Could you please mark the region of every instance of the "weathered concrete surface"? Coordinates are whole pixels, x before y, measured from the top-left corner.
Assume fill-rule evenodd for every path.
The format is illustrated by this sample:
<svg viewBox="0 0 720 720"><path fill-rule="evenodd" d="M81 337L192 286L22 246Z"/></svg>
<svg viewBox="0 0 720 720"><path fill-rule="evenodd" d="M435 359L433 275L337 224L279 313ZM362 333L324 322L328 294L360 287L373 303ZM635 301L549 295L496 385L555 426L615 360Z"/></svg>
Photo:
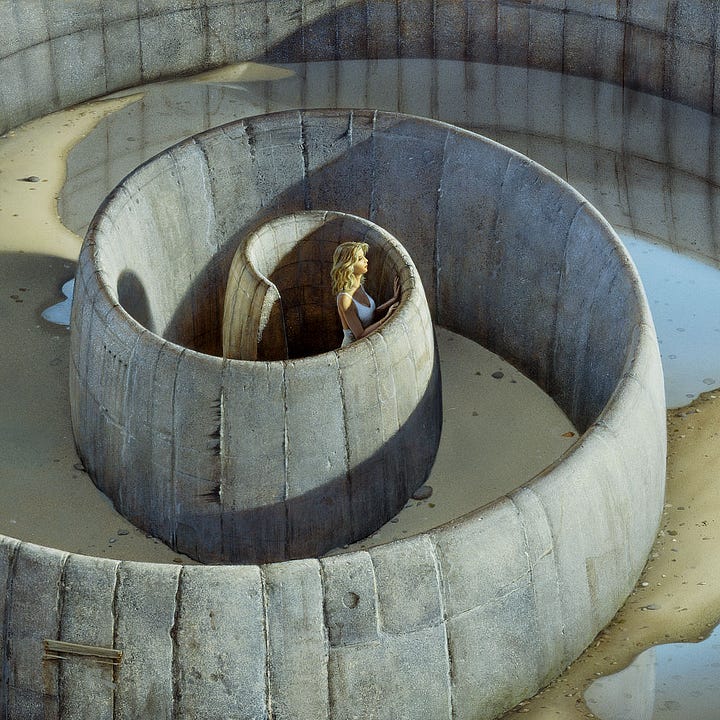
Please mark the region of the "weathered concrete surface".
<svg viewBox="0 0 720 720"><path fill-rule="evenodd" d="M236 212L236 202L227 209L200 188L233 181L209 163L201 140L183 144L143 166L116 190L93 221L81 253L74 294L72 327L71 402L76 446L90 477L124 516L178 550L204 562L268 562L318 555L368 536L395 515L430 474L439 442L442 423L440 372L429 310L417 269L400 243L372 222L342 213L324 211L284 214L248 235L226 237L217 231L232 226L217 219ZM339 350L342 336L330 282L333 251L340 241L356 238L368 242L375 269L369 289L376 297L390 297L395 276L401 281L401 302L393 316L376 334ZM133 308L141 294L149 326L174 329L161 338L127 315L120 287L127 276L133 276ZM262 170L268 188L280 183L298 151L287 145L285 157L277 145L273 166ZM225 296L227 282L208 277L230 264L224 324L220 312L205 313L207 296ZM277 118L253 143L273 145L277 126L285 138L300 120L296 113L289 122ZM221 344L224 334L227 358L188 350L201 337L204 346ZM264 214L273 214L274 189L261 197ZM192 338L175 337L177 327L191 328ZM253 169L238 164L235 178ZM224 128L206 138L228 137Z"/></svg>
<svg viewBox="0 0 720 720"><path fill-rule="evenodd" d="M118 0L111 5L95 0L60 1L6 0L0 4L0 25L6 40L0 53L0 132L39 115L115 90L244 60L280 62L387 57L434 57L535 67L609 80L710 111L714 108L719 79L714 71L719 8L708 0L626 0L589 4L581 0L539 0L531 4L502 0L464 2L411 0L397 2L358 0L255 0L236 2L158 0L138 5L137 0Z"/></svg>
<svg viewBox="0 0 720 720"><path fill-rule="evenodd" d="M446 221L436 267L423 260L423 280L437 300L443 321L499 351L521 352L523 365L548 386L587 433L563 460L511 496L425 536L410 539L339 559L295 561L240 571L235 568L162 568L73 556L0 539L0 713L6 718L113 717L169 716L193 717L188 705L199 686L210 700L204 717L251 717L272 707L274 716L387 717L490 718L534 691L571 661L604 625L630 589L652 541L662 499L664 423L660 370L653 330L634 273L601 222L598 254L584 250L571 222L569 233L527 235L515 287L522 312L536 312L531 259L544 258L547 245L564 298L557 317L592 335L573 339L570 328L548 362L540 336L529 330L538 345L524 349L489 317L467 288L486 291L470 281L478 237L503 227L501 209L482 193L498 184L468 175L463 191L488 208L464 232ZM444 56L544 67L622 82L708 110L715 107L717 6L700 0L649 0L605 4L549 0L528 5L506 2L437 3L265 2L183 4L164 0L140 7L134 0L114 3L6 0L0 6L5 42L0 53L0 125L3 130L51 110L122 87L244 59L309 60L320 57ZM120 647L146 669L145 692L134 692L131 668L114 685L108 669L41 661L40 641L44 634L72 641ZM190 664L200 651L196 637L180 627L229 628L232 618L214 626L212 617L227 610L229 595L239 616L249 618L252 631L206 674ZM377 219L379 208L361 209L366 195L318 183L308 188L344 202L312 202ZM64 610L89 604L90 592L104 607L93 624L62 623ZM237 196L240 218L257 211L255 189L248 182ZM611 272L610 300L579 279ZM288 685L287 647L308 649ZM190 574L201 602L182 603L182 587ZM577 224L595 225L593 211L579 202ZM285 606L305 607L301 623L287 623ZM146 360L170 366L178 359L167 349ZM150 461L169 461L161 437ZM85 682L55 681L55 672L82 675ZM353 645L334 631L349 620ZM74 583L61 580L61 568L73 563ZM505 306L517 333L528 327ZM567 241L568 263L552 245ZM367 118L355 131L372 134L372 122ZM141 586L146 599L137 604L131 588ZM343 157L345 139L336 134L337 154ZM147 411L168 415L160 403ZM265 654L255 631L265 632ZM498 263L507 237L495 250ZM264 672L265 684L249 680ZM573 370L567 380L559 368Z"/></svg>

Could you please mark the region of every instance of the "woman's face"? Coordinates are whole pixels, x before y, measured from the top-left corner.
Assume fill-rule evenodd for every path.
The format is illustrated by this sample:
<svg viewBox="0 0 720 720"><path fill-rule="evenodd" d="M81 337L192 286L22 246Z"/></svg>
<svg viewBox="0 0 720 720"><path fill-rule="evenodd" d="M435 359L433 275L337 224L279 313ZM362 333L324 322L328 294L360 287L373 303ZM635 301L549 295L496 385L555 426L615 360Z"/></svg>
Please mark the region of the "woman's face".
<svg viewBox="0 0 720 720"><path fill-rule="evenodd" d="M368 262L364 253L361 249L356 258L355 262L353 266L353 274L362 276L366 274L368 270Z"/></svg>

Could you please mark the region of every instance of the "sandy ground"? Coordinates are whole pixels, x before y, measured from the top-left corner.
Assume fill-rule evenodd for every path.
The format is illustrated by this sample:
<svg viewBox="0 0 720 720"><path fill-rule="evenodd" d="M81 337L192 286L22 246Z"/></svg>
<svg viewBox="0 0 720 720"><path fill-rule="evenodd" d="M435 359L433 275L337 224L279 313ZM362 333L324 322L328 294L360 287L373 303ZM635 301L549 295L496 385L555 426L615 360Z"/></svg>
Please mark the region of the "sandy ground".
<svg viewBox="0 0 720 720"><path fill-rule="evenodd" d="M89 104L41 119L0 138L0 385L3 394L0 403L0 533L69 550L122 559L181 562L185 559L124 521L89 481L78 464L68 420L67 379L68 330L40 319L43 309L63 299L59 287L73 275L80 239L58 223L54 203L64 179L64 154L104 115L133 97ZM621 611L584 654L553 684L506 716L522 713L531 718L574 718L591 716L581 699L583 690L595 677L618 671L646 647L660 643L699 640L707 636L720 617L720 574L718 569L720 497L720 394L708 393L686 408L668 412L669 449L667 503L655 548L637 587ZM411 504L385 532L403 535L416 521L437 524L442 512L460 512L438 478L457 476L459 489L467 486L471 471L476 478L478 463L483 463L483 484L471 483L476 502L482 503L483 493L495 493L505 480L487 464L488 453L513 445L512 432L527 433L520 421L538 425L538 417L528 412L526 381L490 354L477 355L464 339L440 333L443 374L459 378L454 397L446 380L445 424L448 432L430 484L435 487L432 498ZM523 456L528 478L572 443L566 419L553 415L553 422L542 421L544 432ZM466 456L466 469L457 469L458 449L469 445L479 454ZM477 394L465 391L470 382L476 383ZM503 379L491 377L496 370L503 372ZM383 541L380 533L371 542Z"/></svg>

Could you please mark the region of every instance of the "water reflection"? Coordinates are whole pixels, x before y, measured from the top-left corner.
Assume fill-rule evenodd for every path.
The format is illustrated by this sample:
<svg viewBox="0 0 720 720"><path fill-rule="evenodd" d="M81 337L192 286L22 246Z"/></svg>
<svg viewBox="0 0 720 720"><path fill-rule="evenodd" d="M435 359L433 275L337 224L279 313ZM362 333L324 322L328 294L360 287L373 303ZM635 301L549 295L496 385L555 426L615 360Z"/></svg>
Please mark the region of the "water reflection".
<svg viewBox="0 0 720 720"><path fill-rule="evenodd" d="M684 406L699 394L720 385L720 272L713 266L693 256L678 254L666 246L637 235L621 234L621 238L632 256L644 284L657 330L664 372L667 406L671 408Z"/></svg>
<svg viewBox="0 0 720 720"><path fill-rule="evenodd" d="M678 716L696 720L718 720L720 704L720 685L717 681L720 671L720 626L709 638L697 644L683 643L661 645L648 649L640 655L624 670L616 674L601 678L592 683L585 693L585 702L593 713L602 720L677 720Z"/></svg>
<svg viewBox="0 0 720 720"><path fill-rule="evenodd" d="M72 300L74 289L74 278L65 282L61 287L61 291L65 298L63 301L56 303L42 311L41 316L47 321L51 323L61 325L67 328L70 326L70 320Z"/></svg>
<svg viewBox="0 0 720 720"><path fill-rule="evenodd" d="M539 70L452 61L414 60L379 60L310 63L284 66L292 75L263 82L256 72L254 82L179 81L148 87L142 100L108 117L69 154L67 180L58 204L65 225L81 235L104 197L126 174L149 157L184 137L238 118L299 107L370 107L431 117L476 130L532 157L570 182L600 210L626 240L646 286L661 345L669 406L683 405L700 392L720 385L720 356L716 298L720 297L720 241L719 222L720 144L716 117L681 105L605 83Z"/></svg>

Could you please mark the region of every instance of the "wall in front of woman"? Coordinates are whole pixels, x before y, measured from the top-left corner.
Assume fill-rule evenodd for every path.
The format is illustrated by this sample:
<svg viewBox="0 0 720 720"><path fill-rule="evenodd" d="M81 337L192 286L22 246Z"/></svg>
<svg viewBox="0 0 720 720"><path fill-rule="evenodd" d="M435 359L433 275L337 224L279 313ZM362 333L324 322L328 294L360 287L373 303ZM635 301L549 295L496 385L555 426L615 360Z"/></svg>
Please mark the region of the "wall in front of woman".
<svg viewBox="0 0 720 720"><path fill-rule="evenodd" d="M720 82L716 72L716 40L720 8L710 0L611 0L589 4L583 0L543 0L529 4L503 0L460 2L452 0L324 0L318 3L300 0L252 0L233 2L161 0L145 4L124 0L110 4L95 0L21 0L0 3L0 22L4 40L0 55L0 133L37 116L124 88L246 60L278 62L360 58L433 57L534 67L608 80L713 112Z"/></svg>
<svg viewBox="0 0 720 720"><path fill-rule="evenodd" d="M70 401L77 449L90 476L125 517L179 551L203 562L269 562L319 555L364 538L393 517L428 476L439 444L442 418L439 369L431 318L419 274L409 254L388 233L360 218L327 212L286 214L258 228L255 218L280 211L290 195L297 203L304 194L288 166L302 166L301 146L293 141L300 129L299 112L249 125L245 122L217 129L168 150L130 175L115 191L94 220L80 255L71 320ZM337 243L351 231L374 246L378 280L385 270L389 292L396 274L400 279L404 299L390 320L376 333L336 353L342 335L336 333L333 345L307 357L227 358L192 351L182 337L172 343L136 324L118 304L116 286L125 273L138 279L154 326L178 326L170 319L187 315L184 325L221 338L222 327L205 300L210 293L224 294L225 277L209 282L206 268L226 267L231 255L247 262L246 282L237 291L236 313L248 320L250 340L256 344L267 279L250 266L254 260L268 276L300 243L311 246L305 261L323 255L330 260ZM314 253L310 231L320 226L335 230L332 244ZM257 229L245 244L222 234L236 224ZM255 201L237 202L249 177L258 181ZM330 311L337 317L328 271L320 278Z"/></svg>

